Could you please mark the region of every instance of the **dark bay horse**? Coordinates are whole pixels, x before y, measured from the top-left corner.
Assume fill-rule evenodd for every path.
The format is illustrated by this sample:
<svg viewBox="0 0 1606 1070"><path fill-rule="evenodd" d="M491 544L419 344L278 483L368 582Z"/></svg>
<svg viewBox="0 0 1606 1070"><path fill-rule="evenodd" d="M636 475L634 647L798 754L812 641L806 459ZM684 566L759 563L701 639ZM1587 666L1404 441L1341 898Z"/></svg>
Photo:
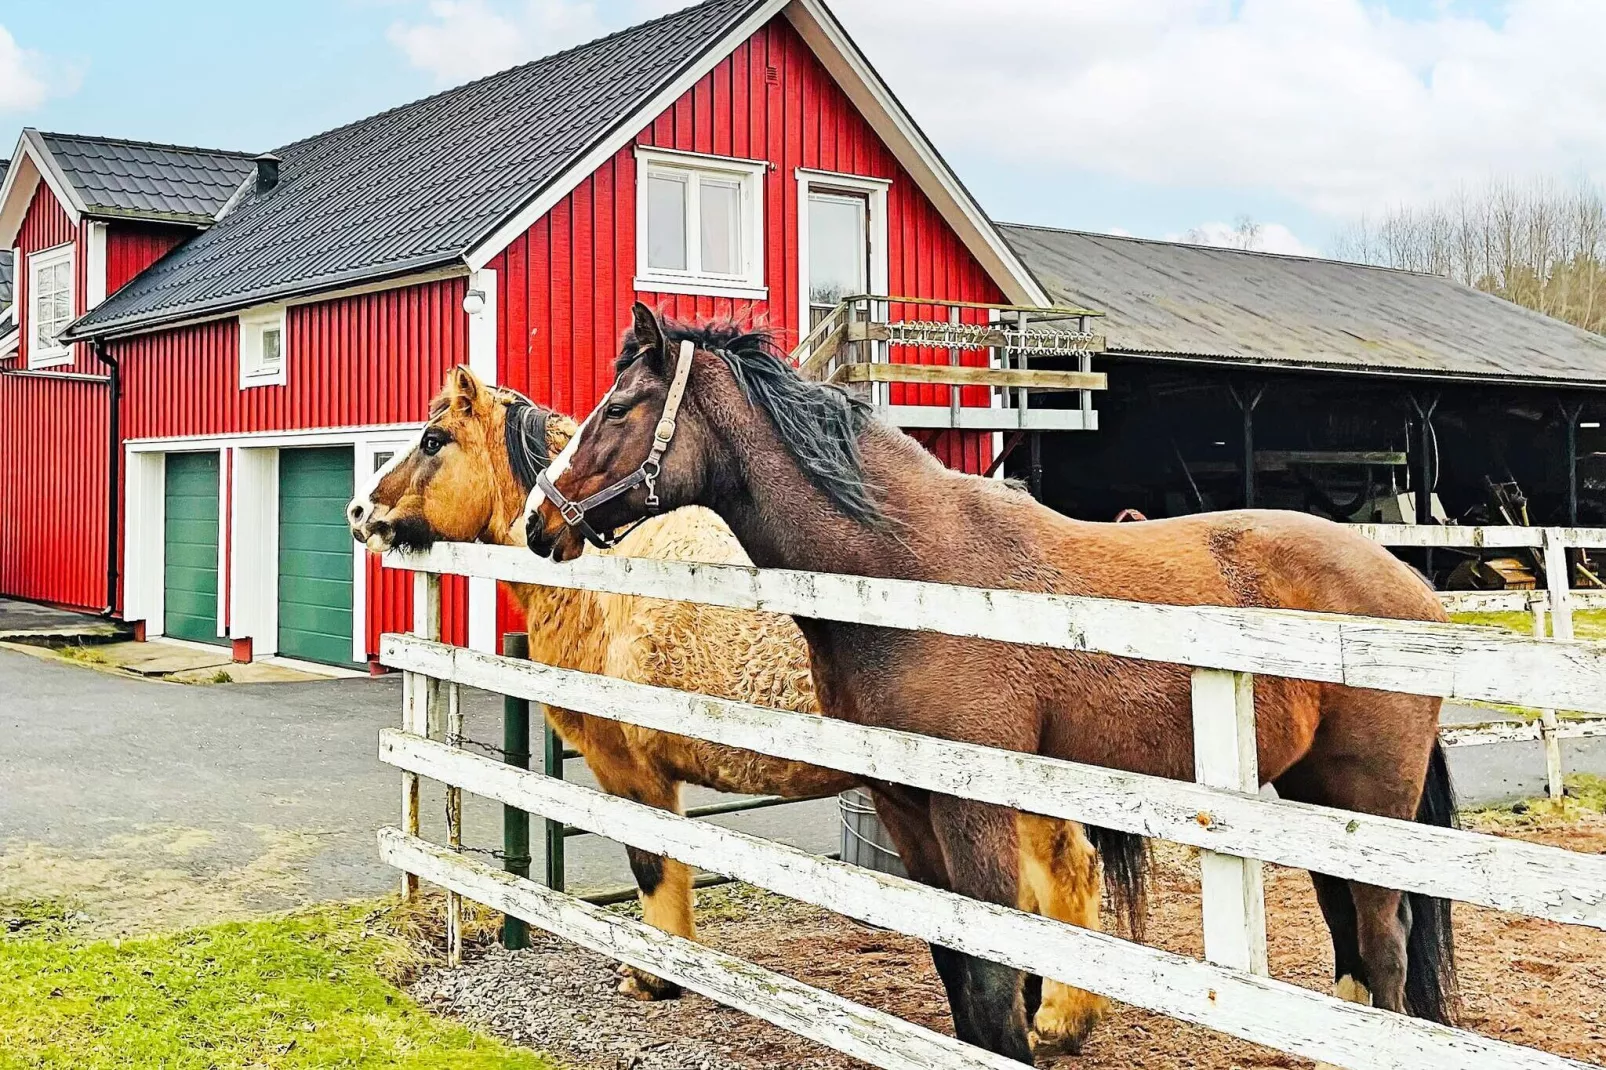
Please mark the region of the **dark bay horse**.
<svg viewBox="0 0 1606 1070"><path fill-rule="evenodd" d="M570 418L532 403L513 391L485 386L466 366L449 372L419 439L372 478L347 508L353 537L378 553L397 547L423 549L437 540L522 545L525 501L538 475L567 444L577 428ZM510 587L526 618L533 661L805 713L818 713L803 636L788 617L679 602L521 584ZM604 791L680 813L683 783L730 792L802 798L845 790L858 782L846 774L548 706L545 714L567 743L579 751ZM1043 848L1032 854L1018 906L1091 929L1100 927L1098 858L1074 822L1036 820L1026 834ZM623 556L735 564L749 561L727 526L706 509L685 509L655 519L632 532L616 549ZM692 871L675 860L632 849L628 854L648 924L695 940ZM1077 1050L1105 1008L1106 1000L1050 981L1035 1019L1035 1045L1040 1053ZM670 998L678 988L640 971L629 970L619 990L636 998Z"/></svg>
<svg viewBox="0 0 1606 1070"><path fill-rule="evenodd" d="M955 473L842 391L801 381L763 335L732 326L664 324L638 303L613 386L531 495L526 537L532 550L566 561L581 551L583 535L611 531L658 510L702 504L725 519L756 565L1181 605L1264 606L1430 621L1446 619L1433 593L1388 551L1330 522L1289 512L1238 511L1121 525L1070 521L1003 482ZM1188 668L1057 649L1012 646L945 635L800 618L823 712L847 720L1184 780L1194 779ZM1454 802L1438 737L1439 699L1263 676L1255 680L1259 772L1284 798L1441 825L1454 820ZM1339 995L1446 1023L1457 1000L1448 902L1311 874L1333 941ZM1017 901L1017 821L1000 807L875 783L876 807L915 879L1004 905ZM1021 975L1011 969L933 947L962 1040L1029 1062Z"/></svg>

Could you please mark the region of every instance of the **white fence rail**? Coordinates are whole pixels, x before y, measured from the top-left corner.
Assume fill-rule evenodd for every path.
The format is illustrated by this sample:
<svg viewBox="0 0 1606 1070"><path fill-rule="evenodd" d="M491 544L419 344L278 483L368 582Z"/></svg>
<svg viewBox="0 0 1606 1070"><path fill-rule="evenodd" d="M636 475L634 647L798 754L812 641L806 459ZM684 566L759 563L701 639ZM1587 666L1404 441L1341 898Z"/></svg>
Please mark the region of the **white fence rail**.
<svg viewBox="0 0 1606 1070"><path fill-rule="evenodd" d="M433 573L447 572L736 606L1195 665L1195 728L1203 787L797 714L500 658L442 645L430 611L420 608L417 637L385 636L381 661L408 673L405 730L382 735L381 758L404 771L404 784L426 777L448 784L449 807L464 789L871 922L1291 1053L1351 1068L1584 1068L1584 1063L1341 1001L1266 978L1259 860L1606 929L1606 857L1256 797L1248 788L1254 781L1250 672L1262 672L1455 697L1606 710L1606 648L1501 635L1481 629L1258 610L1168 607L825 575L596 557L557 567L520 551L443 544L426 555L391 561L420 572L420 597L439 598ZM461 684L951 794L1191 844L1209 851L1203 871L1206 964L838 863L500 764L427 738L454 709ZM881 1066L998 1067L996 1058L793 982L777 987L752 965L586 911L567 897L478 865L417 838L416 789L404 790L404 828L380 834L388 862L452 889L449 924L456 930L456 894L465 894Z"/></svg>
<svg viewBox="0 0 1606 1070"><path fill-rule="evenodd" d="M1553 527L1401 525L1363 524L1353 526L1363 535L1389 547L1446 547L1462 549L1534 549L1542 553L1546 584L1544 591L1441 591L1440 599L1451 612L1531 612L1535 637L1574 638L1574 609L1606 607L1606 589L1572 590L1567 549L1606 549L1606 529ZM1590 726L1561 726L1555 709L1541 705L1538 736L1544 746L1549 795L1559 798L1564 792L1564 768L1560 739L1606 733L1606 722ZM1515 739L1509 731L1499 728L1476 734L1465 742L1492 743ZM1464 742L1452 732L1450 742ZM1547 614L1552 628L1545 627Z"/></svg>

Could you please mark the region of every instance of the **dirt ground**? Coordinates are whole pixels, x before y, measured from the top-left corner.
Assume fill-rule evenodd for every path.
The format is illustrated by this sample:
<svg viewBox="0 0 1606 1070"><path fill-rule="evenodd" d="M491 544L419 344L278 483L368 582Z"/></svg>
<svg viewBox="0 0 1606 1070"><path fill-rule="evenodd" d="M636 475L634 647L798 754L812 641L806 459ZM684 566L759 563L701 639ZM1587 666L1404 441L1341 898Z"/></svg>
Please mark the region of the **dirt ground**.
<svg viewBox="0 0 1606 1070"><path fill-rule="evenodd" d="M614 994L611 963L557 940L542 936L528 952L488 951L456 971L429 970L411 987L415 997L442 1013L463 1017L505 1038L536 1047L581 1070L845 1070L863 1065L698 996L656 1005L635 1003ZM1606 933L1457 904L1455 920L1467 1029L1590 1062L1606 1062ZM773 969L937 1030L951 1032L945 999L923 943L870 928L821 910L752 891L711 898L701 920L704 941ZM1245 1070L1262 1067L1309 1067L1309 1062L1122 1005L1098 1028L1083 1055L1043 1064L1066 1070ZM1275 977L1325 992L1331 981L1331 947L1307 877L1298 871L1267 870L1267 902L1271 968ZM1184 849L1160 845L1147 940L1167 950L1196 957L1202 954L1196 863ZM1606 853L1606 815L1588 813L1563 820L1508 815L1484 820L1486 829L1592 854Z"/></svg>

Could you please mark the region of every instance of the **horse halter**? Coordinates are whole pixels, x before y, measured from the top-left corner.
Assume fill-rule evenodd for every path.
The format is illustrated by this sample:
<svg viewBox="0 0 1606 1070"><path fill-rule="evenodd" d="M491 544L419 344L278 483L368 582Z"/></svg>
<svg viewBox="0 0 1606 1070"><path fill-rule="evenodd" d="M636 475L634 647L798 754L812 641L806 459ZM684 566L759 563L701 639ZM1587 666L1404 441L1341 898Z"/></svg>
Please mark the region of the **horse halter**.
<svg viewBox="0 0 1606 1070"><path fill-rule="evenodd" d="M541 472L536 483L543 496L556 507L567 525L575 529L593 546L599 549L611 549L639 525L658 513L660 505L655 484L660 474L662 457L669 447L676 430L676 419L687 387L696 347L690 340L683 340L676 366L648 456L636 470L613 484L577 502L567 498L554 486L547 469ZM629 492L642 485L647 487L646 516L622 530L603 534L596 531L586 518L588 512Z"/></svg>

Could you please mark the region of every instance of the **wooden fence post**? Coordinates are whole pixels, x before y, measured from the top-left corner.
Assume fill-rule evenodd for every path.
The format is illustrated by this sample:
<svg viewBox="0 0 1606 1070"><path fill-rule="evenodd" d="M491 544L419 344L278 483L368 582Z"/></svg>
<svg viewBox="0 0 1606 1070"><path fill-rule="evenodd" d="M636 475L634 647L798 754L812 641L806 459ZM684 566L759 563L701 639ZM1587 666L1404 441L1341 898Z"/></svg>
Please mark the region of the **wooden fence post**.
<svg viewBox="0 0 1606 1070"><path fill-rule="evenodd" d="M505 762L520 769L528 769L530 761L530 704L528 700L504 695L503 704L504 738L502 758ZM503 805L503 839L504 869L518 877L528 877L530 870L530 814L516 807ZM520 950L530 946L527 922L509 913L503 917L502 944L507 950ZM523 632L509 632L503 636L503 651L505 657L523 659L528 658L528 636Z"/></svg>
<svg viewBox="0 0 1606 1070"><path fill-rule="evenodd" d="M1570 590L1571 579L1563 533L1560 529L1546 528L1543 532L1543 547L1546 581L1549 597L1553 637L1562 640L1572 640L1574 636Z"/></svg>
<svg viewBox="0 0 1606 1070"><path fill-rule="evenodd" d="M1550 708L1542 708L1540 712L1540 727L1546 762L1548 795L1552 798L1560 798L1565 794L1564 776L1560 751L1559 728L1556 711ZM1546 597L1535 591L1528 602L1532 616L1532 633L1535 639L1547 638L1546 619Z"/></svg>
<svg viewBox="0 0 1606 1070"><path fill-rule="evenodd" d="M1192 702L1196 782L1208 787L1258 794L1259 784L1252 674L1196 668L1192 675ZM1262 864L1254 860L1203 850L1200 854L1205 956L1212 963L1268 977ZM1208 824L1212 815L1200 813L1199 822Z"/></svg>
<svg viewBox="0 0 1606 1070"><path fill-rule="evenodd" d="M413 597L414 635L434 642L439 639L441 610L439 574L415 571ZM416 673L405 673L404 678L404 694L403 731L421 735L428 735L430 714L437 688L436 681ZM404 772L402 780L402 826L410 835L419 835L420 792L418 775ZM404 899L411 900L418 891L418 878L411 873L403 875L401 891Z"/></svg>
<svg viewBox="0 0 1606 1070"><path fill-rule="evenodd" d="M448 888L446 895L446 922L448 965L461 965L463 948L462 931L462 898L458 892ZM454 748L462 745L464 723L459 686L455 683L446 684L446 742ZM455 851L460 851L462 846L462 788L454 783L446 786L446 816L449 846Z"/></svg>

